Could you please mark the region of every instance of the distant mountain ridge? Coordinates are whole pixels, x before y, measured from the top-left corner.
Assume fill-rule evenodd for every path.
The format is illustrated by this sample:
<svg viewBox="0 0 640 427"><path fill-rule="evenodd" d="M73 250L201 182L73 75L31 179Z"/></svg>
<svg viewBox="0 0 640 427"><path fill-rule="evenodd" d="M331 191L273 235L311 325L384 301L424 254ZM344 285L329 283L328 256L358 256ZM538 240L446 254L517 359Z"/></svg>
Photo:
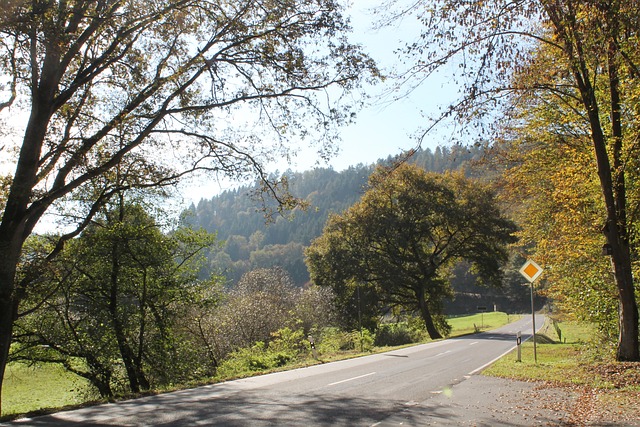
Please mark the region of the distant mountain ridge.
<svg viewBox="0 0 640 427"><path fill-rule="evenodd" d="M302 172L287 171L283 174L287 177L291 194L309 202L310 208L305 211L297 210L287 217L277 217L275 222L267 225L256 201L249 194L256 188L248 186L224 192L209 199L202 199L188 210L185 221L192 226L217 233L219 240L225 242L222 251L210 253L207 274L218 272L226 276L231 287L245 272L258 268L279 266L287 270L297 285L302 286L310 280L303 261L303 250L313 239L321 234L329 214L342 212L356 202L366 190L368 178L377 165L358 165L339 172L329 168L318 168ZM486 150L479 147L456 146L433 149L418 150L407 160L429 171L440 172L464 168L467 173L475 173L471 163L483 159ZM390 164L395 160L390 157L377 164Z"/></svg>

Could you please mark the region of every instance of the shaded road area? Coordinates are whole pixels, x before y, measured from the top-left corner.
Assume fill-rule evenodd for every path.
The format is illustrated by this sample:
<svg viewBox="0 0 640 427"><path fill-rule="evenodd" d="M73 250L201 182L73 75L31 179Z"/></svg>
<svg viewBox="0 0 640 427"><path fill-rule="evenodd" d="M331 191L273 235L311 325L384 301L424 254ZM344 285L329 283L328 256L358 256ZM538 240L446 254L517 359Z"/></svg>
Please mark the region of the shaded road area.
<svg viewBox="0 0 640 427"><path fill-rule="evenodd" d="M2 425L39 426L182 426L207 425L234 426L268 426L272 425L307 426L462 425L468 421L475 425L530 425L512 413L500 424L490 415L495 414L502 390L498 380L489 387L474 373L515 346L516 331L522 331L524 340L531 335L530 317L489 332L436 342L365 357L229 382L111 404L101 405L29 419ZM547 424L557 420L557 414L550 413L546 419ZM542 318L535 323L541 325L545 322Z"/></svg>

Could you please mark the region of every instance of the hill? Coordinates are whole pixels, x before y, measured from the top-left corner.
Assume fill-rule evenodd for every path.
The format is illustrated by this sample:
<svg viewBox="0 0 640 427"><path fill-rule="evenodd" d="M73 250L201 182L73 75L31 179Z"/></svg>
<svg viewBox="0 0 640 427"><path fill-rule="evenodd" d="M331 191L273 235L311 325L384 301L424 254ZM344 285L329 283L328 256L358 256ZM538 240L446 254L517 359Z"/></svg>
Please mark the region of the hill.
<svg viewBox="0 0 640 427"><path fill-rule="evenodd" d="M331 213L340 213L356 202L365 191L368 178L376 166L359 164L342 171L336 171L330 168L318 168L302 172L287 171L283 174L287 177L292 195L310 202L307 210L296 210L289 215L276 217L274 223L266 224L258 202L251 195L255 188L247 186L224 192L209 199L202 199L188 210L185 221L195 227L202 227L211 232L216 232L223 245L221 250L210 252L208 269L204 274L219 273L227 278L228 286L233 287L243 274L254 269L279 266L287 270L297 286L303 286L310 280L303 258L303 250L313 239L321 234L326 220ZM467 175L486 176L491 173L482 161L486 152L480 147L453 146L415 151L409 161L429 171L440 172L463 169ZM478 296L496 293L485 289L481 294L477 291L464 293L473 295L472 302L463 305L474 304L478 306L487 305L486 301L478 300ZM453 281L465 289L472 280L467 274ZM381 164L391 164L395 159L389 158L377 162ZM490 310L495 302L489 302Z"/></svg>

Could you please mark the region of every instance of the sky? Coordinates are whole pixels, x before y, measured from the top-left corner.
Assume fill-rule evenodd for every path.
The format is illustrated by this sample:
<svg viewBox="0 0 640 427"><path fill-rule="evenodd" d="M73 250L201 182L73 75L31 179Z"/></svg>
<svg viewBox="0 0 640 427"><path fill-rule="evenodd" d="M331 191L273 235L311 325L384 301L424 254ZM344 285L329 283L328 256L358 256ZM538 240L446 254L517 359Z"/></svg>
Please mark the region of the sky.
<svg viewBox="0 0 640 427"><path fill-rule="evenodd" d="M418 143L416 136L427 122L425 115L437 114L438 108L448 105L456 96L456 90L446 77L446 68L442 74L432 76L408 96L392 102L389 97L381 97L389 90L391 82L367 88L367 92L371 97L366 107L358 112L355 123L342 128L338 154L327 163L318 160L315 149L303 150L289 163L268 164L267 169L271 172L288 170L303 171L318 167L331 167L339 171L358 164L371 164L382 158L398 154L416 147ZM374 59L383 72L397 70L399 62L394 50L415 39L419 36L420 25L415 19L407 18L399 25L379 30L374 29L374 17L370 9L380 4L383 0L354 0L350 12L353 29L352 41L363 45L363 50ZM223 191L237 187L238 182L212 181L187 182L181 189L185 204L196 203L202 198L208 199ZM421 147L434 149L437 145L447 145L448 133L446 128L439 127L423 141Z"/></svg>
<svg viewBox="0 0 640 427"><path fill-rule="evenodd" d="M388 91L392 82L365 88L370 98L368 105L357 113L355 123L342 128L338 154L327 163L318 160L317 149L302 150L290 163L267 164L267 172L282 172L288 169L302 171L317 167L331 167L339 171L358 164L371 164L380 159L399 154L417 146L416 136L427 121L425 115L436 114L439 106L444 107L454 99L456 91L448 81L446 72L432 77L409 95L391 103L388 97L381 99L380 95ZM399 62L394 50L419 37L420 25L414 18L407 18L396 26L378 30L374 29L375 18L370 9L381 4L384 0L353 0L349 12L353 29L352 42L361 44L364 51L374 59L384 74L397 69ZM199 178L187 180L179 187L177 196L172 204L176 210L184 209L192 203L196 204L202 199L209 199L223 191L242 185L232 181ZM422 148L432 148L448 144L447 129L440 128L422 142ZM395 0L400 3L408 3L413 0ZM13 165L0 165L13 169Z"/></svg>

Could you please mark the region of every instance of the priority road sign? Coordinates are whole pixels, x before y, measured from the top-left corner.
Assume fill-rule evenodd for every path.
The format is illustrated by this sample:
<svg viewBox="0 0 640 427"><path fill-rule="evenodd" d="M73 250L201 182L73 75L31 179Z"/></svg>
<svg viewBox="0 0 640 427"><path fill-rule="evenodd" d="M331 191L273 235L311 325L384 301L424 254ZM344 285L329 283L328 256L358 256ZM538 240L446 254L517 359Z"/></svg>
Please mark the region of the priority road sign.
<svg viewBox="0 0 640 427"><path fill-rule="evenodd" d="M520 268L519 272L531 283L532 283L539 277L543 270L539 265L532 260L527 260L525 264Z"/></svg>

